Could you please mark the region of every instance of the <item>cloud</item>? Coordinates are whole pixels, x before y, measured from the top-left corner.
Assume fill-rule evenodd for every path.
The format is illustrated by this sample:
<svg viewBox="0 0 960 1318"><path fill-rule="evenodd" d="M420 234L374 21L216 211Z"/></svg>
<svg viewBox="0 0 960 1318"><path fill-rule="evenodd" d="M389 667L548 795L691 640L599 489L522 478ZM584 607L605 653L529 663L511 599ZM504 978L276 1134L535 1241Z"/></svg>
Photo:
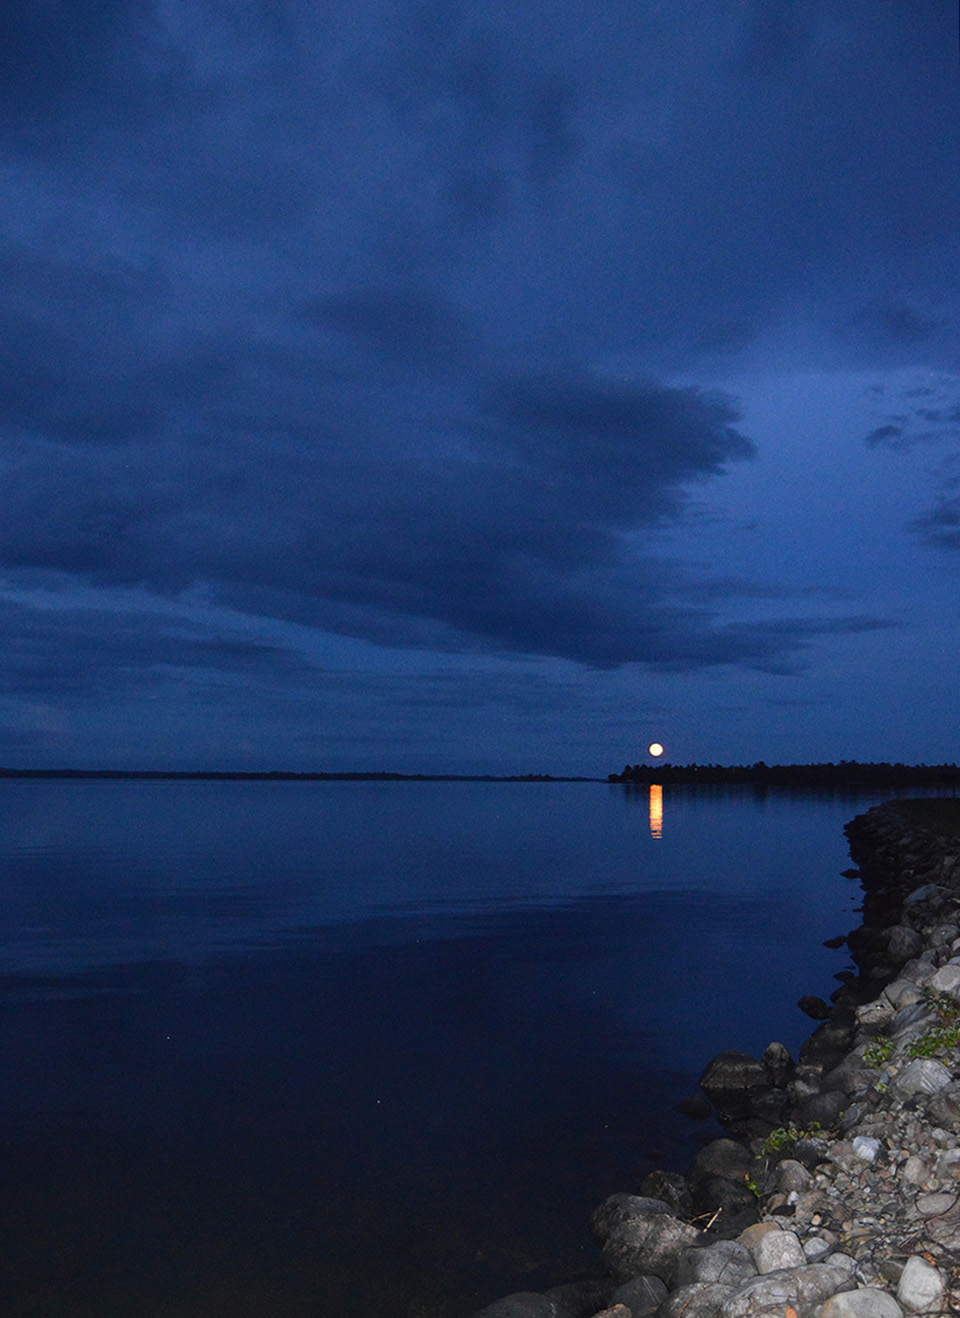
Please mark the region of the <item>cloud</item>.
<svg viewBox="0 0 960 1318"><path fill-rule="evenodd" d="M363 288L340 294L322 295L303 304L299 311L306 322L338 331L351 337L361 349L398 362L408 369L429 369L435 366L449 367L468 362L480 346L478 333L463 310L451 302L414 285Z"/></svg>
<svg viewBox="0 0 960 1318"><path fill-rule="evenodd" d="M389 645L560 657L588 665L789 667L812 637L860 620L729 621L751 593L742 583L657 556L651 534L683 523L693 490L754 455L729 397L672 381L702 379L701 359L764 349L764 332L809 300L825 325L845 324L867 354L940 352L943 322L924 292L940 244L954 239L957 198L927 113L947 95L927 69L919 109L904 78L941 30L928 8L881 5L864 26L858 5L755 3L740 7L680 6L479 3L167 4L13 0L0 20L4 162L0 398L4 492L0 566L24 580L52 573L171 596L195 586L247 613L300 621ZM951 408L926 399L909 425L880 417L871 442L887 445L953 425ZM644 362L617 376L610 361Z"/></svg>
<svg viewBox="0 0 960 1318"><path fill-rule="evenodd" d="M808 628L720 627L702 604L681 602L690 572L637 551L629 535L683 516L690 484L714 478L754 450L735 427L736 409L728 398L696 390L610 380L573 367L485 380L472 403L460 399L456 430L449 422L431 446L417 441L422 416L383 436L364 433L376 421L361 409L344 411L328 434L304 438L298 417L269 416L275 392L242 369L240 395L220 399L212 411L239 409L252 433L227 439L220 433L93 446L24 436L6 449L7 514L0 531L0 562L8 571L68 573L98 584L137 586L172 595L198 583L233 608L305 622L384 643L550 655L604 667L633 662L692 667L721 663L773 665L805 639Z"/></svg>
<svg viewBox="0 0 960 1318"><path fill-rule="evenodd" d="M944 498L931 509L910 523L910 528L932 545L946 550L960 550L960 497Z"/></svg>

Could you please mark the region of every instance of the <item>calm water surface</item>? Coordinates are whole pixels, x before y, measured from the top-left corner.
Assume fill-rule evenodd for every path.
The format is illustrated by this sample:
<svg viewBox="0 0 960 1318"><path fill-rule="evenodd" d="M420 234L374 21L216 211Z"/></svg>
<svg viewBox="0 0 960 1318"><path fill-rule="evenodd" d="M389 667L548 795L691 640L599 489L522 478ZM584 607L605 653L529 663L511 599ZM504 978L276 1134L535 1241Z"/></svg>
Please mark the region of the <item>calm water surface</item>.
<svg viewBox="0 0 960 1318"><path fill-rule="evenodd" d="M720 1047L760 1051L774 1038L796 1049L813 1027L794 1005L802 993L830 994L846 957L821 945L859 922L842 824L877 799L708 795L668 788L661 799L608 784L43 782L0 782L0 1312L49 1318L298 1318L324 1314L456 1318L510 1290L540 1288L595 1266L585 1219L610 1190L633 1189L652 1166L683 1169L713 1128L689 1123L672 1109Z"/></svg>

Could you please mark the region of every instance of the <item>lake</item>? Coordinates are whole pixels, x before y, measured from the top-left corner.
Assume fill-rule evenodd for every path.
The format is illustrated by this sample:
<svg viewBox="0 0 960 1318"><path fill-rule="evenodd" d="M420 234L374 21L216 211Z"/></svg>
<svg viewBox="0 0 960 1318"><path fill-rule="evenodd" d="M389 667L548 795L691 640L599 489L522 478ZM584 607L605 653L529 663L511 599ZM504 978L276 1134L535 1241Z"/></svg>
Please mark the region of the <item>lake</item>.
<svg viewBox="0 0 960 1318"><path fill-rule="evenodd" d="M628 788L604 783L35 781L0 781L0 1239L3 1243L0 1307L6 1318L301 1318L311 1315L459 1318L509 1290L544 1288L596 1266L586 1219L607 1192L637 1188L650 1168L686 1169L700 1142L721 1132L675 1112L713 1053L730 1046L758 1053L776 1038L795 1051L814 1026L795 1006L802 994L830 995L847 956L822 944L858 924L859 887L839 873L850 865L842 825L877 799Z"/></svg>

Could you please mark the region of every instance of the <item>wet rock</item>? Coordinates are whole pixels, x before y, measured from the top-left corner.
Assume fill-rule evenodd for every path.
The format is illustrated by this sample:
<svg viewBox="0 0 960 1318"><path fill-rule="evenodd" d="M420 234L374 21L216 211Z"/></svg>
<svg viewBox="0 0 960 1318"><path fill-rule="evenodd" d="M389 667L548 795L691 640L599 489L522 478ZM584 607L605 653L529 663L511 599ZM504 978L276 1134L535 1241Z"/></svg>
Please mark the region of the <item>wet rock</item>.
<svg viewBox="0 0 960 1318"><path fill-rule="evenodd" d="M812 1019L819 1021L827 1021L831 1015L831 1007L823 998L813 995L804 995L798 1002L797 1007Z"/></svg>
<svg viewBox="0 0 960 1318"><path fill-rule="evenodd" d="M633 1318L644 1318L648 1315L654 1314L668 1295L667 1287L661 1278L654 1276L639 1276L615 1289L611 1297L611 1304L621 1303L628 1308Z"/></svg>
<svg viewBox="0 0 960 1318"><path fill-rule="evenodd" d="M558 1305L562 1314L569 1314L571 1318L592 1318L597 1312L613 1302L612 1294L614 1287L610 1277L586 1279L553 1287L543 1292L544 1296Z"/></svg>
<svg viewBox="0 0 960 1318"><path fill-rule="evenodd" d="M695 1185L698 1180L708 1176L719 1177L742 1182L745 1176L753 1167L754 1159L749 1150L736 1141L724 1138L711 1141L701 1149L695 1158L690 1174L690 1182Z"/></svg>
<svg viewBox="0 0 960 1318"><path fill-rule="evenodd" d="M770 1083L775 1087L781 1087L795 1068L795 1062L789 1050L780 1042L771 1042L763 1054L762 1061L767 1071Z"/></svg>
<svg viewBox="0 0 960 1318"><path fill-rule="evenodd" d="M664 1202L675 1216L687 1217L693 1210L693 1201L686 1178L678 1173L656 1170L647 1175L641 1185L642 1195Z"/></svg>
<svg viewBox="0 0 960 1318"><path fill-rule="evenodd" d="M910 1312L920 1312L935 1311L940 1308L945 1297L946 1287L939 1270L915 1254L909 1258L902 1272L897 1289L897 1298L902 1307Z"/></svg>
<svg viewBox="0 0 960 1318"><path fill-rule="evenodd" d="M738 1050L725 1050L717 1055L709 1062L700 1079L701 1087L723 1120L749 1115L752 1097L770 1086L769 1077L763 1062L749 1054Z"/></svg>
<svg viewBox="0 0 960 1318"><path fill-rule="evenodd" d="M839 1013L833 1018L820 1025L800 1048L800 1062L810 1064L816 1064L823 1073L827 1073L843 1061L852 1044L855 1026L855 1018L852 1010L848 1017Z"/></svg>
<svg viewBox="0 0 960 1318"><path fill-rule="evenodd" d="M592 1215L590 1223L591 1233L595 1242L602 1247L612 1230L623 1222L636 1218L646 1218L654 1215L669 1213L670 1209L666 1203L658 1199L618 1192L611 1195L599 1205Z"/></svg>
<svg viewBox="0 0 960 1318"><path fill-rule="evenodd" d="M759 1207L755 1193L743 1178L734 1180L718 1176L702 1176L693 1185L694 1210L702 1216L718 1214L712 1225L713 1230L726 1236L736 1235L751 1223L758 1221Z"/></svg>
<svg viewBox="0 0 960 1318"><path fill-rule="evenodd" d="M624 1283L642 1274L658 1276L670 1287L673 1283L680 1254L699 1240L701 1234L696 1228L668 1214L660 1213L649 1216L633 1218L620 1223L612 1229L604 1244L602 1252L605 1265L618 1283Z"/></svg>

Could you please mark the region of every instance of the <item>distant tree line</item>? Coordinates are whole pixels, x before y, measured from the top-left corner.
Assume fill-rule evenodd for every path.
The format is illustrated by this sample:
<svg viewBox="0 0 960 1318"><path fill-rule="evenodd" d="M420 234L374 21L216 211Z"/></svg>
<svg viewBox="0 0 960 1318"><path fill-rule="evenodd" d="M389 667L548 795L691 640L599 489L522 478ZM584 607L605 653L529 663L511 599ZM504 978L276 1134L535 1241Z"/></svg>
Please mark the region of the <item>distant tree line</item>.
<svg viewBox="0 0 960 1318"><path fill-rule="evenodd" d="M860 786L879 787L922 786L960 784L960 767L954 763L935 765L907 765L900 763L864 763L853 760L807 764L769 765L761 760L751 765L725 766L715 764L659 765L644 764L626 765L621 773L609 773L607 781L638 784L713 784L724 785L747 784L772 787L811 788Z"/></svg>

